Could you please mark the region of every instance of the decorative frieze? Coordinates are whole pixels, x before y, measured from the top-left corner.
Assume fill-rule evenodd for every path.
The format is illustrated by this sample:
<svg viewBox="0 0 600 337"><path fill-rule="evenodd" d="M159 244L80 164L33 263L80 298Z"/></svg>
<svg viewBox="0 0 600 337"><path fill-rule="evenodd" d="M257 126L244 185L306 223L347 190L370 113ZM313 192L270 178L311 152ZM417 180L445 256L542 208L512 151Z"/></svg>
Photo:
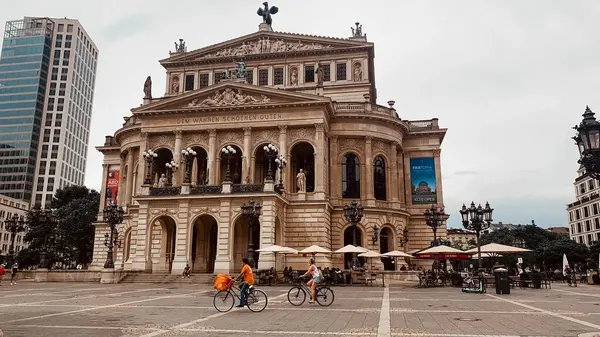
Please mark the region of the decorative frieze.
<svg viewBox="0 0 600 337"><path fill-rule="evenodd" d="M234 57L232 56L238 57L248 55L267 53L280 53L300 51L313 50L331 49L331 45L325 45L317 43L303 43L302 41L288 42L281 39L276 40L272 40L267 37L262 37L254 41L245 41L240 45L223 49L216 52L204 55L200 58Z"/></svg>
<svg viewBox="0 0 600 337"><path fill-rule="evenodd" d="M212 207L192 207L189 212L191 217L192 217L199 214L211 214L217 216L218 216L220 209L218 208Z"/></svg>
<svg viewBox="0 0 600 337"><path fill-rule="evenodd" d="M356 150L360 151L360 148L363 147L363 141L355 138L342 138L340 139L339 140L339 149L343 151L344 150L350 150L348 149Z"/></svg>
<svg viewBox="0 0 600 337"><path fill-rule="evenodd" d="M288 130L288 138L289 142L293 142L299 140L305 140L314 141L315 135L315 128L295 128Z"/></svg>
<svg viewBox="0 0 600 337"><path fill-rule="evenodd" d="M217 135L219 142L220 145L224 145L231 142L237 143L241 144L243 139L243 132L240 130L234 130L230 131L220 132Z"/></svg>
<svg viewBox="0 0 600 337"><path fill-rule="evenodd" d="M279 134L278 130L272 129L261 129L263 130L258 130L254 132L253 133L253 138L254 142L253 142L255 145L262 142L266 142L276 144L278 144Z"/></svg>
<svg viewBox="0 0 600 337"><path fill-rule="evenodd" d="M387 142L380 140L376 140L372 142L372 148L374 153L382 153L386 154L388 153L389 145Z"/></svg>
<svg viewBox="0 0 600 337"><path fill-rule="evenodd" d="M187 133L183 135L183 147L186 148L190 146L196 145L200 145L206 148L207 150L208 146L208 142L209 134L206 132L199 132L195 133Z"/></svg>
<svg viewBox="0 0 600 337"><path fill-rule="evenodd" d="M151 208L149 212L154 217L162 215L172 215L176 216L179 212L179 205L177 204L170 204L166 205L158 205L154 207Z"/></svg>
<svg viewBox="0 0 600 337"><path fill-rule="evenodd" d="M155 149L161 147L167 147L172 149L174 145L175 141L175 136L174 132L169 134L151 135L150 137L149 146L151 149Z"/></svg>

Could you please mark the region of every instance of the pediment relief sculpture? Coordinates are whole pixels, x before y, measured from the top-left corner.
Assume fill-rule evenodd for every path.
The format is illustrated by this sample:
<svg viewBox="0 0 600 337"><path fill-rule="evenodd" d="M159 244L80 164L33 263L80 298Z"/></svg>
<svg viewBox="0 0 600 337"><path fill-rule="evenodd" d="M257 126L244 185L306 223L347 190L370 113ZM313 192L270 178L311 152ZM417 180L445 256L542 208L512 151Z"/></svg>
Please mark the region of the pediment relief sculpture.
<svg viewBox="0 0 600 337"><path fill-rule="evenodd" d="M230 88L228 88L215 92L213 95L201 100L200 98L193 99L188 105L188 107L212 107L227 106L251 104L261 104L270 103L271 99L265 95L261 95L257 97L247 94L245 94L240 88L236 92Z"/></svg>
<svg viewBox="0 0 600 337"><path fill-rule="evenodd" d="M268 37L262 37L255 41L244 42L238 46L226 48L213 53L207 54L200 57L203 58L210 58L236 56L240 56L267 53L281 53L295 51L317 50L326 49L332 49L332 46L318 43L310 43L306 44L301 41L293 42L284 41L283 39L271 39Z"/></svg>

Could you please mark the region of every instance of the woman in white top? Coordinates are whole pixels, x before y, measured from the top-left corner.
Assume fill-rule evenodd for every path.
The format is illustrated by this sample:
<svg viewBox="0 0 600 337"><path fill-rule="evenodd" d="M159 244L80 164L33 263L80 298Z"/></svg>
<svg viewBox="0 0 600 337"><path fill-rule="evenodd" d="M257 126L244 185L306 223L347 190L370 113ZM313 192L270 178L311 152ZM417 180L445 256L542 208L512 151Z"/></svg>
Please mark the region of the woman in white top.
<svg viewBox="0 0 600 337"><path fill-rule="evenodd" d="M309 274L311 275L311 279L307 282L307 286L309 286L311 290L311 299L308 303L314 303L315 299L315 295L316 289L317 284L320 283L321 279L320 273L317 267L315 266L313 257L312 259L311 257L309 264L309 268L305 274L301 276L303 277L308 276Z"/></svg>

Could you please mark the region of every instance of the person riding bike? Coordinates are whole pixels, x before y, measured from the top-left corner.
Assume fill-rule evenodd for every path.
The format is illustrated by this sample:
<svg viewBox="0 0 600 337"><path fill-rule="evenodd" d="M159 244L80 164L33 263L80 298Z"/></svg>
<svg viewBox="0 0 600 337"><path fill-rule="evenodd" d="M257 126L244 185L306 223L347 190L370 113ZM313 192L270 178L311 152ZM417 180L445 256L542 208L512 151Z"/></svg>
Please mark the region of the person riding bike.
<svg viewBox="0 0 600 337"><path fill-rule="evenodd" d="M245 306L248 292L250 286L254 284L254 279L252 270L249 264L249 260L246 258L242 258L243 266L240 274L237 279L243 279L241 286L241 293L240 304L235 307L241 308Z"/></svg>
<svg viewBox="0 0 600 337"><path fill-rule="evenodd" d="M313 258L311 258L309 262L309 268L306 273L301 276L301 277L305 277L309 275L311 275L311 279L307 282L307 286L310 287L311 291L311 300L308 302L311 303L311 304L315 302L315 296L317 284L321 282L321 276L320 272L316 266L315 267L315 262Z"/></svg>

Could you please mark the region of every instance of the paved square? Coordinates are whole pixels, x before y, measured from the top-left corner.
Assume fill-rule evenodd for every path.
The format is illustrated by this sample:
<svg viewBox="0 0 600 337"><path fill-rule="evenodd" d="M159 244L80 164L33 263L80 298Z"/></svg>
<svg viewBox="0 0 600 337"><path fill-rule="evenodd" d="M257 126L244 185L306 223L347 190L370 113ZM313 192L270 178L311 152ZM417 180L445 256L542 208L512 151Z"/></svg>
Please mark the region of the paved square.
<svg viewBox="0 0 600 337"><path fill-rule="evenodd" d="M388 288L366 287L335 287L335 303L329 308L306 304L300 307L292 307L287 301L288 287L261 287L269 295L269 306L261 313L253 313L246 309L234 309L228 313L219 313L212 306L213 289L208 286L177 284L170 285L136 284L105 285L76 283L44 283L22 282L13 287L5 282L0 287L0 325L5 337L26 336L141 336L145 337L162 336L287 336L406 336L457 337L577 336L583 333L600 332L600 295L597 287L584 285L572 289L562 284L554 284L552 290L529 290L513 289L510 295L496 296L492 288L489 294L464 294L457 288L419 289L407 284L397 284Z"/></svg>

